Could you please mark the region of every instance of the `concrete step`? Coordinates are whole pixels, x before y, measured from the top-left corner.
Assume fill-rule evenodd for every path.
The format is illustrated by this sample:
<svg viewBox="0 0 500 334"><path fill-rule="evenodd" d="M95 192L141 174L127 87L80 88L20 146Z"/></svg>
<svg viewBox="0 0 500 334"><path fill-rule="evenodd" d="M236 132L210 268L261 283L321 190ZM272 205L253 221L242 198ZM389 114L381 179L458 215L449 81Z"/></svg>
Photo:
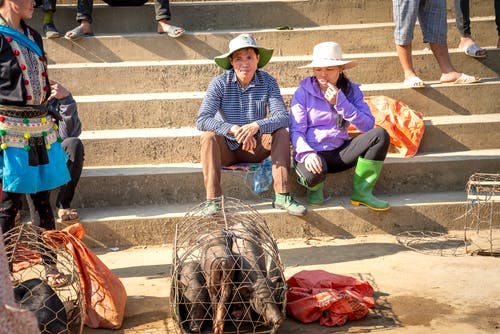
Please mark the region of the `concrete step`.
<svg viewBox="0 0 500 334"><path fill-rule="evenodd" d="M378 197L390 201L391 209L383 213L378 213L364 207L353 206L346 195L332 197L321 207L308 207L308 212L305 216L299 217L286 214L283 210L274 209L271 204L271 199L252 199L245 202L261 214L275 237L281 239L333 236L345 238L370 234L394 234L410 230L440 231L453 229L458 230L463 229L464 220L459 218L464 215L466 208L466 194L464 190L453 192L435 192L383 195ZM159 245L173 242L176 224L181 223L188 212L202 202L194 203L119 206L115 207L108 206L101 208L79 209L82 223L86 231L84 242L90 247L126 247L142 245ZM296 199L305 204L305 197L299 195Z"/></svg>
<svg viewBox="0 0 500 334"><path fill-rule="evenodd" d="M226 1L176 2L171 4L172 23L182 26L189 31L231 30L252 29L267 29L279 26L289 26L294 28L338 24L371 23L392 22L392 2L388 0L367 1L359 0L340 0L336 1L322 0L309 1L301 0L275 0L273 1ZM102 4L95 4L93 8L93 29L97 33L156 32L156 26L153 3L149 3L139 7L112 7ZM67 31L75 26L76 9L74 5L61 5L57 7L56 23L61 31ZM471 3L472 16L488 16L493 15L493 4L489 1L476 1L477 7ZM31 21L34 27L40 31L43 20L43 14L42 10L36 10ZM453 18L453 10L448 10L448 17Z"/></svg>
<svg viewBox="0 0 500 334"><path fill-rule="evenodd" d="M181 204L198 203L206 198L200 163L86 167L85 166L72 206L80 208L92 208L114 206L139 206L155 204ZM496 173L500 170L500 149L496 149L427 154L419 154L413 158L402 158L392 155L388 156L375 190L376 194L394 194L457 191L464 190L469 176L477 172ZM272 196L272 191L265 192L260 196L253 193L251 174L247 172L222 171L222 185L225 195L245 200ZM351 193L353 169L337 174L328 174L324 191L334 196L342 196ZM296 184L293 169L292 172L292 193L300 195L306 194L304 188ZM130 163L135 162L132 156Z"/></svg>
<svg viewBox="0 0 500 334"><path fill-rule="evenodd" d="M77 102L80 117L86 131L127 129L140 127L145 128L175 128L192 127L205 92L199 91L195 92L128 94L74 96ZM420 111L425 117L482 114L492 113L497 110L500 103L500 95L495 93L500 88L500 78L484 80L480 83L472 85L441 84L437 83L429 84L426 89L409 89L399 83L364 84L360 87L366 96L374 96L383 95L402 101L415 110ZM281 89L285 102L289 106L295 87Z"/></svg>
<svg viewBox="0 0 500 334"><path fill-rule="evenodd" d="M246 32L252 33L257 39L259 44L274 49L274 56L290 56L311 55L314 45L320 42L331 40L341 43L344 53L393 52L395 48L393 34L395 24L391 23L376 23L335 25L287 30L266 29L230 31L216 30L209 32L187 32L182 38L174 39L154 33L122 33L111 35L98 34L95 38L84 38L75 43L64 39L45 39L44 46L50 64L93 62L101 63L131 61L143 61L197 59L209 59L227 52L229 40L241 33ZM495 28L494 16L476 18L472 21L475 33L474 38L482 47L495 47L497 40L495 34L491 33ZM448 24L448 39L450 48L456 48L460 37L455 27L455 22L451 20ZM428 47L423 41L420 30L416 28L413 46L414 50L421 50Z"/></svg>
<svg viewBox="0 0 500 334"><path fill-rule="evenodd" d="M60 64L48 66L51 79L62 82L76 95L107 94L127 94L194 91L205 91L210 81L222 71L212 60L187 60L183 61L158 61L106 63ZM395 83L403 81L403 75L395 52L389 53L351 54L345 56L346 59L355 59L360 61L360 65L348 71L349 78L358 83ZM281 87L296 87L299 81L311 73L307 70L296 68L310 62L311 56L295 57L274 57L264 69L275 77ZM466 73L477 75L483 78L498 78L500 71L500 62L496 60L500 55L500 49L488 49L490 57L481 61L472 60L461 52L450 52L450 56L456 68ZM430 51L415 51L414 62L418 72L422 79L427 81L438 80L440 76L440 71L434 57Z"/></svg>
<svg viewBox="0 0 500 334"><path fill-rule="evenodd" d="M192 128L156 128L146 129L142 128L118 130L84 131L80 137L84 141L85 151L85 162L87 166L129 165L132 160L136 164L154 164L192 162L200 162L200 145L199 140L200 132ZM419 149L420 153L476 150L481 149L493 149L500 148L498 143L489 136L500 132L500 113L497 114L491 114L460 116L438 116L425 119L425 132Z"/></svg>

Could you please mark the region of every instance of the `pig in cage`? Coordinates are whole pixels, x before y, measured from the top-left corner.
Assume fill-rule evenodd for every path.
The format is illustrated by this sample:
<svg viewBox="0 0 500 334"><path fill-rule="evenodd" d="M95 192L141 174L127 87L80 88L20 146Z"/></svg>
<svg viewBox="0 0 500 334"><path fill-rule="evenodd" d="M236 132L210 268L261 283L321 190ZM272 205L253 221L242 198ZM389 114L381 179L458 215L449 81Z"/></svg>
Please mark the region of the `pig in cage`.
<svg viewBox="0 0 500 334"><path fill-rule="evenodd" d="M79 275L76 268L72 254L62 246L58 247L45 243L42 236L44 230L30 223L24 223L8 231L3 235L7 257L11 274L15 299L19 307L31 310L36 316L41 334L64 334L83 333L83 298L81 290Z"/></svg>
<svg viewBox="0 0 500 334"><path fill-rule="evenodd" d="M171 302L174 320L182 333L275 333L285 318L286 288L283 267L276 242L263 217L242 201L232 198L222 197L214 200L218 210L206 215L206 208L215 203L207 201L192 209L176 227L173 253Z"/></svg>

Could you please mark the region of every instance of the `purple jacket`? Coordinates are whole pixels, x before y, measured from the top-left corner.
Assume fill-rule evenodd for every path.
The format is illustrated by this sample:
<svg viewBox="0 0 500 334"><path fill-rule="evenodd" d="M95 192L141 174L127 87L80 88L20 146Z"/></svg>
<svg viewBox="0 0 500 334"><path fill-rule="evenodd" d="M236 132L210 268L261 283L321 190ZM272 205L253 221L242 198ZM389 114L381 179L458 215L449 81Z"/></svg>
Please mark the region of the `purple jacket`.
<svg viewBox="0 0 500 334"><path fill-rule="evenodd" d="M308 154L320 151L326 151L333 150L341 146L349 137L347 129L350 124L354 125L359 131L364 132L371 130L374 126L375 120L363 98L363 94L357 84L351 83L351 92L347 97L340 89L337 96L337 101L335 106L331 106L324 97L314 76L310 76L301 81L298 88L295 92L292 99L290 116L291 120L290 127L291 140L295 153L295 160L299 162L303 162ZM337 114L340 114L347 122L346 126L340 129L336 127Z"/></svg>

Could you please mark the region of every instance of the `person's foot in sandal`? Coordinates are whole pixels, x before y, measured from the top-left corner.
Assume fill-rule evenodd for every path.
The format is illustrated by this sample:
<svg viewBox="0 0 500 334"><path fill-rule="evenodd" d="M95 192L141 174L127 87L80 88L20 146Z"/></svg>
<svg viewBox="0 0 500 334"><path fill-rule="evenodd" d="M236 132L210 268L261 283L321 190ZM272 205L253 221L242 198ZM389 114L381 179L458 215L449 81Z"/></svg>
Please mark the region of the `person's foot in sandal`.
<svg viewBox="0 0 500 334"><path fill-rule="evenodd" d="M414 75L406 78L405 79L403 83L403 85L409 88L424 88L425 86L425 84L418 76Z"/></svg>
<svg viewBox="0 0 500 334"><path fill-rule="evenodd" d="M63 223L78 222L80 218L78 213L76 209L65 209L62 208L58 209L58 221L59 223Z"/></svg>
<svg viewBox="0 0 500 334"><path fill-rule="evenodd" d="M480 82L480 78L473 76L458 72L449 72L451 73L442 74L441 78L440 79L440 83L465 84L468 84Z"/></svg>
<svg viewBox="0 0 500 334"><path fill-rule="evenodd" d="M50 265L46 267L46 275L47 283L50 287L55 289L56 288L62 287L68 284L69 282L68 278L63 275L64 274L60 273L55 265Z"/></svg>
<svg viewBox="0 0 500 334"><path fill-rule="evenodd" d="M92 36L94 35L91 26L90 22L86 20L81 20L80 25L69 31L65 33L65 38L69 40L77 40L82 38L83 37L87 37Z"/></svg>
<svg viewBox="0 0 500 334"><path fill-rule="evenodd" d="M162 19L162 20L157 21L157 33L162 34L166 34L171 37L175 38L179 37L184 34L185 31L184 28L175 26L168 23L166 19Z"/></svg>
<svg viewBox="0 0 500 334"><path fill-rule="evenodd" d="M483 58L487 57L487 51L479 46L470 36L464 36L466 37L461 37L460 42L458 48L462 50L467 55L471 57L478 58Z"/></svg>

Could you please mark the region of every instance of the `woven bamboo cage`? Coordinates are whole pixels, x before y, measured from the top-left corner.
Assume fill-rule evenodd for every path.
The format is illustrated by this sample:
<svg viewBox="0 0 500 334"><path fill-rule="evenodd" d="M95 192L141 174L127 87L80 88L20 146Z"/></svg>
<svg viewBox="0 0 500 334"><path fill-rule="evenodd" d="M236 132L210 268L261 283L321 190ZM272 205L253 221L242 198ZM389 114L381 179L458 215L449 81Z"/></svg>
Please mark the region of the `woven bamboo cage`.
<svg viewBox="0 0 500 334"><path fill-rule="evenodd" d="M286 284L283 272L283 267L276 242L263 217L248 205L234 198L220 197L215 202L219 209L215 214L206 215L206 207L215 203L209 201L202 203L188 212L182 221L177 224L174 242L172 269L171 302L174 320L180 332L185 333L199 332L204 333L212 333L217 322L217 312L209 294L211 277L219 274L207 270L205 255L208 246L215 244L224 244L224 252L228 257L227 263L231 263L231 294L224 302L223 313L223 333L275 333L285 316L286 292ZM244 287L255 281L255 277L259 277L259 295L251 300L261 302L260 296L268 295L263 302L271 309L276 310L273 317L281 319L278 323L269 320L268 313L256 310L255 303L249 301L249 296L243 293ZM258 268L245 266L242 259L246 256L244 247L251 248L251 254L259 264Z"/></svg>
<svg viewBox="0 0 500 334"><path fill-rule="evenodd" d="M41 236L44 230L30 223L24 223L10 230L3 235L5 244L6 252L10 267L14 291L23 293L21 300L17 300L19 307L30 308L38 317L43 316L45 320L39 323L41 334L52 334L83 333L83 299L79 276L72 254L66 248L50 246L44 242ZM51 287L47 283L47 276L55 269L66 279L67 283L57 287Z"/></svg>

